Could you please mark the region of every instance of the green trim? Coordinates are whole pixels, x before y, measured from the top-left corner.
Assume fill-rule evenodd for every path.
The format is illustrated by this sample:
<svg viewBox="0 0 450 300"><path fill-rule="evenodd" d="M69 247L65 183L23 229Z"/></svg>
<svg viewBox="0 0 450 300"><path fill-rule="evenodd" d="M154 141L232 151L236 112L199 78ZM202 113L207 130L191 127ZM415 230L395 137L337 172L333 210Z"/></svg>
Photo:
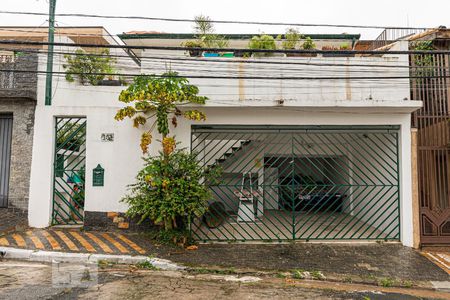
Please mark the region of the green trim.
<svg viewBox="0 0 450 300"><path fill-rule="evenodd" d="M345 130L369 130L367 131L384 130L389 131L391 130L396 131L400 129L400 126L396 125L240 125L191 125L192 132L196 132L208 130L282 130L308 130L306 131L321 130L319 131L328 130L336 131Z"/></svg>
<svg viewBox="0 0 450 300"><path fill-rule="evenodd" d="M190 33L166 33L144 34L125 34L119 34L118 37L123 40L140 39L195 39L197 35ZM309 37L314 40L359 40L361 35L359 34L303 34L304 37ZM250 40L253 36L257 36L261 34L222 34L226 39L233 40ZM275 38L281 34L268 34Z"/></svg>

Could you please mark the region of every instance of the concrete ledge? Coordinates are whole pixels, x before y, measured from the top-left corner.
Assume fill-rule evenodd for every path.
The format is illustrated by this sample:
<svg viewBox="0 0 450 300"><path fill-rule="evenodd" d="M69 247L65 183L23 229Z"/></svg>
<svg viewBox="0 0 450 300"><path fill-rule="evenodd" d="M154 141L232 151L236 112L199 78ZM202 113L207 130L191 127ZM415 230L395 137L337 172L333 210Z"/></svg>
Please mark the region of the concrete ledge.
<svg viewBox="0 0 450 300"><path fill-rule="evenodd" d="M0 247L0 257L8 259L20 260L24 260L36 262L52 263L53 262L76 263L97 263L100 261L119 264L135 264L148 261L156 268L163 270L176 271L185 269L185 267L174 263L168 260L156 258L151 258L144 256L116 255L97 254L77 253L58 252L35 250L29 250L5 247Z"/></svg>
<svg viewBox="0 0 450 300"><path fill-rule="evenodd" d="M0 247L0 257L10 259L29 260L31 256L34 251L32 250L19 249L11 248Z"/></svg>

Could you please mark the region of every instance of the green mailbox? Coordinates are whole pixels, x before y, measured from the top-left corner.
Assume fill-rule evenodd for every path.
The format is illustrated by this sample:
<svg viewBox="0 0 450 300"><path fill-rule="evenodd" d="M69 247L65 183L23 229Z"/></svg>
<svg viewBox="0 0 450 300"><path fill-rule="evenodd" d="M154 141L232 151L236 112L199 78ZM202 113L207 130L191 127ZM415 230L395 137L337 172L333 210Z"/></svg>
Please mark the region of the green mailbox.
<svg viewBox="0 0 450 300"><path fill-rule="evenodd" d="M93 186L104 186L104 170L99 163L98 166L94 169L93 170Z"/></svg>

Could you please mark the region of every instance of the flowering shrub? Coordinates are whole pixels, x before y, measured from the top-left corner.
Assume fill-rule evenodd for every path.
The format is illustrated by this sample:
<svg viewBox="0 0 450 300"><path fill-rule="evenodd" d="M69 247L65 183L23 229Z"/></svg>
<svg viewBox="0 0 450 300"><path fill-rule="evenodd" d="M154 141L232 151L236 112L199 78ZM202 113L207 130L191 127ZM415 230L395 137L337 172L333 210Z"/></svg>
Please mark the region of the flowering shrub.
<svg viewBox="0 0 450 300"><path fill-rule="evenodd" d="M177 227L176 222L177 218L182 218L189 222L195 217L203 216L207 208L208 200L212 197L207 183L214 183L220 172L218 168L206 170L197 163L195 154L190 154L183 150L174 150L169 153L160 153L159 156L144 158L145 163L143 168L137 175L137 182L130 186L130 194L123 199L129 206L128 214L133 217L140 217L142 222L149 217L154 223L164 225L164 230L170 230Z"/></svg>

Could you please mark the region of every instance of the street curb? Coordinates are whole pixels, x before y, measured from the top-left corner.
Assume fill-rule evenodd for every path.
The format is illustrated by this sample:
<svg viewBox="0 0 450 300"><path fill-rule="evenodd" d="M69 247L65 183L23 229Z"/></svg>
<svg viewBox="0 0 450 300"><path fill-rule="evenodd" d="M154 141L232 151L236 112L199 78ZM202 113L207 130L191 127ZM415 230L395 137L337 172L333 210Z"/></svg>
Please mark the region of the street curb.
<svg viewBox="0 0 450 300"><path fill-rule="evenodd" d="M168 260L143 256L120 255L98 254L78 253L62 252L58 252L38 250L33 250L21 249L6 247L0 247L0 258L18 260L23 260L35 262L51 263L55 262L66 263L98 263L99 261L118 264L134 264L146 262L150 262L154 267L161 270L176 271L187 269L185 267L174 263Z"/></svg>

